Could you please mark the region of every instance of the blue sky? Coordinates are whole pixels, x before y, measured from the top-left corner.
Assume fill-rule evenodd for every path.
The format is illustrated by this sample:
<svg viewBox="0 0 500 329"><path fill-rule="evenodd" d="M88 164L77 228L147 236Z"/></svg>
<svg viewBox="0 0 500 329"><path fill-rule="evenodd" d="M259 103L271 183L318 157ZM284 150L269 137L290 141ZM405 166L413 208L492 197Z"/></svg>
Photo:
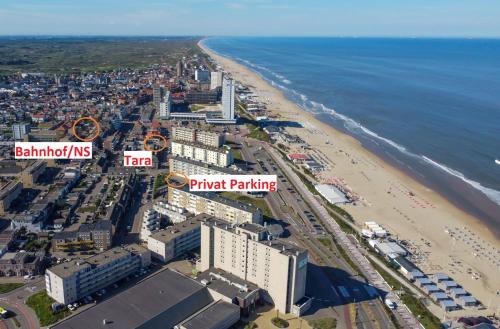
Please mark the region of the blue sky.
<svg viewBox="0 0 500 329"><path fill-rule="evenodd" d="M274 0L78 0L0 0L0 35L173 35L230 35L325 36L435 36L500 37L500 0Z"/></svg>

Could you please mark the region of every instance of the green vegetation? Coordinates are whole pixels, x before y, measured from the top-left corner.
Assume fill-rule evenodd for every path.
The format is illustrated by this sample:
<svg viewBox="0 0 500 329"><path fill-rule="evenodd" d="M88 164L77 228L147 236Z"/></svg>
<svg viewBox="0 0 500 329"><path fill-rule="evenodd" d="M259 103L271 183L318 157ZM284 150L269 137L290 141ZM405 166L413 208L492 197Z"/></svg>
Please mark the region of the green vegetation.
<svg viewBox="0 0 500 329"><path fill-rule="evenodd" d="M0 294L8 293L9 292L19 288L23 286L25 284L21 283L3 283L1 284L0 285Z"/></svg>
<svg viewBox="0 0 500 329"><path fill-rule="evenodd" d="M326 208L326 209L329 214L336 222L345 233L350 234L357 235L357 232L348 224L342 219L341 219L339 215L328 208Z"/></svg>
<svg viewBox="0 0 500 329"><path fill-rule="evenodd" d="M237 149L234 149L232 150L234 159L243 161L245 159L243 159L241 150Z"/></svg>
<svg viewBox="0 0 500 329"><path fill-rule="evenodd" d="M257 324L255 322L251 321L245 325L244 329L254 329L258 328Z"/></svg>
<svg viewBox="0 0 500 329"><path fill-rule="evenodd" d="M327 201L322 197L327 203L328 207L332 209L333 211L337 213L344 219L348 221L353 223L354 221L353 217L344 209L334 204L332 204Z"/></svg>
<svg viewBox="0 0 500 329"><path fill-rule="evenodd" d="M247 124L247 128L248 128L250 132L247 136L251 138L257 139L265 142L269 142L270 140L269 135L265 132L259 127L258 127L253 124Z"/></svg>
<svg viewBox="0 0 500 329"><path fill-rule="evenodd" d="M314 329L335 329L337 325L337 319L333 318L323 318L321 319L317 319L308 321L308 324Z"/></svg>
<svg viewBox="0 0 500 329"><path fill-rule="evenodd" d="M396 290L401 290L405 292L401 295L401 299L404 303L410 310L418 319L423 326L427 329L437 329L441 328L441 324L440 320L429 311L422 302L409 291L403 284L382 268L375 263L370 261L372 265L375 269L392 288Z"/></svg>
<svg viewBox="0 0 500 329"><path fill-rule="evenodd" d="M321 238L317 238L319 242L323 244L325 247L330 248L331 248L332 244L332 242L329 238L323 237L319 237Z"/></svg>
<svg viewBox="0 0 500 329"><path fill-rule="evenodd" d="M289 327L289 322L285 320L278 317L275 317L271 319L272 324L277 327L280 328L285 328Z"/></svg>
<svg viewBox="0 0 500 329"><path fill-rule="evenodd" d="M109 71L121 68L145 68L153 64L165 64L173 65L183 56L202 53L196 44L199 39L188 37L172 37L168 38L162 37L139 38L129 37L90 37L80 38L62 37L47 39L39 38L35 39L27 38L8 40L3 40L0 49L0 75L12 74L20 71L27 72L60 73L98 71Z"/></svg>
<svg viewBox="0 0 500 329"><path fill-rule="evenodd" d="M49 242L47 241L34 240L30 240L25 246L24 249L27 251L33 252L38 251L44 249L44 250L48 250L48 246Z"/></svg>
<svg viewBox="0 0 500 329"><path fill-rule="evenodd" d="M101 204L102 200L101 199L97 199L94 203L95 207L98 208Z"/></svg>
<svg viewBox="0 0 500 329"><path fill-rule="evenodd" d="M265 199L259 198L253 198L248 196L235 193L231 192L221 192L221 196L230 199L244 203L249 204L251 204L261 210L265 220L267 219L271 219L273 217L270 209Z"/></svg>
<svg viewBox="0 0 500 329"><path fill-rule="evenodd" d="M32 295L27 299L26 304L34 310L40 322L40 326L47 326L56 322L62 319L70 314L70 310L65 309L53 314L51 306L56 301L49 296L48 296L46 290L39 292Z"/></svg>
<svg viewBox="0 0 500 329"><path fill-rule="evenodd" d="M410 310L418 319L421 324L427 329L437 329L442 328L440 320L435 316L423 305L421 301L416 298L411 293L407 291L407 292L401 295L401 299Z"/></svg>
<svg viewBox="0 0 500 329"><path fill-rule="evenodd" d="M75 212L79 213L83 213L87 212L92 213L96 211L97 207L94 205L92 205L90 206L85 207L81 207Z"/></svg>
<svg viewBox="0 0 500 329"><path fill-rule="evenodd" d="M156 177L154 184L153 194L154 193L155 193L157 189L166 185L166 183L165 179L166 175L164 174L158 174Z"/></svg>

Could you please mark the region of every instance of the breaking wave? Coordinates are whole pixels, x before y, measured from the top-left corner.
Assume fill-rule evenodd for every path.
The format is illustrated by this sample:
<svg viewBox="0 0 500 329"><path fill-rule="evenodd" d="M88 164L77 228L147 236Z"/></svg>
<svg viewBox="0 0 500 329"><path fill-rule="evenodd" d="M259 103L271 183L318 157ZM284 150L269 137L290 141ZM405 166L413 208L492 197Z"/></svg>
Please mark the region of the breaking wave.
<svg viewBox="0 0 500 329"><path fill-rule="evenodd" d="M330 108L321 103L311 100L305 95L293 89L283 85L282 83L288 85L292 83L283 76L263 66L255 64L247 60L235 57L225 54L220 55L234 59L248 67L273 86L282 90L291 97L293 101L303 109L313 114L326 113L330 114L334 118L339 120L346 129L353 134L364 135L376 140L380 141L406 155L419 161L420 162L438 169L461 180L485 195L496 204L500 205L500 191L483 186L479 182L469 179L462 173L454 169L450 168L423 155L419 155L410 151L404 146L392 140L379 135L372 131L353 119ZM280 81L278 82L262 73L267 72L273 77Z"/></svg>

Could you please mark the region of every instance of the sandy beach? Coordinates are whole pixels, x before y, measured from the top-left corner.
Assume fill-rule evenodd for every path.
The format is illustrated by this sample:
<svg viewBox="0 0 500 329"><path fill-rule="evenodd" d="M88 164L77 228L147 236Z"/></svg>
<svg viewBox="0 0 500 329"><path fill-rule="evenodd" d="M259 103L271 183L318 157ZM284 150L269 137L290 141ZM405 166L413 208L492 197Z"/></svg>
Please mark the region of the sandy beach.
<svg viewBox="0 0 500 329"><path fill-rule="evenodd" d="M324 158L329 168L321 174L320 180L327 182L333 179L340 180L361 198L355 205L343 206L354 218L358 226L369 220L376 221L394 236L407 241L415 263L427 274L444 272L454 279L489 308L488 315L498 310L500 299L496 294L500 287L500 242L479 220L459 209L440 195L386 162L367 150L355 139L318 120L312 115L284 97L282 93L246 67L219 55L200 45L225 71L230 73L235 79L248 86L259 96L259 101L265 103L269 112L277 116L279 120L288 120L301 123L303 128L285 128L288 132L298 135L311 146L318 157Z"/></svg>

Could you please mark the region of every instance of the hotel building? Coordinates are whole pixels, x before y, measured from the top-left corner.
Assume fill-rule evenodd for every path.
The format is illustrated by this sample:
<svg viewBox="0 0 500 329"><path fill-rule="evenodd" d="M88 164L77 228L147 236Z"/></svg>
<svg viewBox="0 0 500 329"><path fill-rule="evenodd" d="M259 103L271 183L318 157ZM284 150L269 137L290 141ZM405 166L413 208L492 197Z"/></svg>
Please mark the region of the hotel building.
<svg viewBox="0 0 500 329"><path fill-rule="evenodd" d="M263 290L261 294L264 299L273 304L280 312L287 313L301 314L311 303L306 301L305 293L308 255L307 251L279 240L267 239L267 232L264 226L249 223L237 225L215 219L211 219L201 223L201 258L197 266L199 271L206 271L212 268L220 269L256 285Z"/></svg>
<svg viewBox="0 0 500 329"><path fill-rule="evenodd" d="M223 108L222 113L222 117L225 119L235 119L235 84L233 79L224 78L222 85L222 104Z"/></svg>

